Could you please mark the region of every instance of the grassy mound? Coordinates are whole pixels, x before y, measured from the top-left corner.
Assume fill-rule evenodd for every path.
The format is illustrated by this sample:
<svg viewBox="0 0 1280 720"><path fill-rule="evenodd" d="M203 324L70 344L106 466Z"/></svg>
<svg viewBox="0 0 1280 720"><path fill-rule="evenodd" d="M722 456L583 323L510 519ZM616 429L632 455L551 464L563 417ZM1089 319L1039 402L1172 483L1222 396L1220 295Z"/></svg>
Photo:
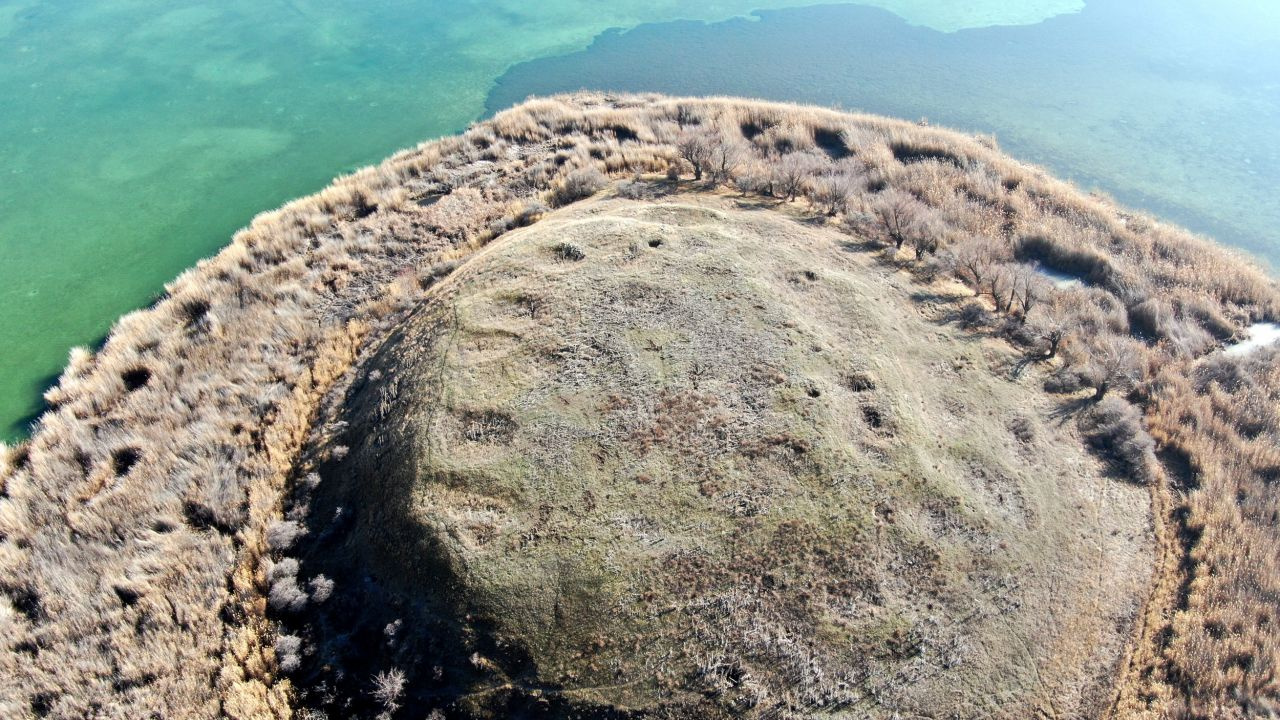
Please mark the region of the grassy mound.
<svg viewBox="0 0 1280 720"><path fill-rule="evenodd" d="M1048 706L1072 716L1096 715L1109 699L1110 679L1142 601L1151 559L1149 502L1144 488L1109 478L1031 371L1012 383L998 371L1018 358L1006 344L965 333L945 311L922 315L910 302L911 283L848 247L849 237L758 202L686 193L673 200L600 200L565 209L498 241L457 270L366 362L332 415L348 424L331 442L350 447L342 460L323 464L301 565L334 580L341 592L292 624L314 652L294 676L321 710L381 709L360 684L379 673L405 673L404 706L477 716L593 716L642 711L704 717L831 711L878 715L946 707L962 714L1026 716Z"/></svg>

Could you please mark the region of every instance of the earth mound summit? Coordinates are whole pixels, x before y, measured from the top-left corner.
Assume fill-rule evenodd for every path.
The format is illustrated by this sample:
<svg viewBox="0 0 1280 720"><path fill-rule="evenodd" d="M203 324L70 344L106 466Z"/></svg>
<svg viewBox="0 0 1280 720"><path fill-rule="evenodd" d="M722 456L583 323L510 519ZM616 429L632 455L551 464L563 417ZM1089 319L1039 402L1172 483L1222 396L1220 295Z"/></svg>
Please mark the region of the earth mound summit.
<svg viewBox="0 0 1280 720"><path fill-rule="evenodd" d="M946 303L921 302L909 278L850 246L851 237L760 202L709 194L638 200L611 197L572 205L496 241L452 273L376 350L326 412L346 428L334 441L350 447L323 466L301 561L343 589L308 613L300 631L312 648L295 676L305 704L346 696L346 711L377 710L367 678L403 679L396 703L458 717L766 717L818 712L840 717L892 716L1027 717L1048 706L1060 717L1096 716L1104 705L1150 574L1150 503L1144 488L1108 476L1031 372L1015 378L992 370L1014 359L1008 344L956 328Z"/></svg>

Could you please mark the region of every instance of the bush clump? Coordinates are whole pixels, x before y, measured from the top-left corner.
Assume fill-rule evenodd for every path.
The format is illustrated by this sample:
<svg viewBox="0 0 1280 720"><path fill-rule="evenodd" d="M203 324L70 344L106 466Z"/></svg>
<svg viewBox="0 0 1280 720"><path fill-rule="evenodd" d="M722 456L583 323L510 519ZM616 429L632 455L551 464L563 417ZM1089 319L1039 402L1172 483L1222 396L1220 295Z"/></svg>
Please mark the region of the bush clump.
<svg viewBox="0 0 1280 720"><path fill-rule="evenodd" d="M1150 464L1153 460L1155 443L1143 426L1141 412L1130 403L1117 396L1107 396L1097 403L1087 415L1081 419L1081 428L1089 442L1098 450L1123 465L1135 481L1147 482L1150 475Z"/></svg>
<svg viewBox="0 0 1280 720"><path fill-rule="evenodd" d="M958 313L958 322L961 327L970 328L977 328L987 326L990 322L990 313L982 303L976 300L970 300L961 307Z"/></svg>
<svg viewBox="0 0 1280 720"><path fill-rule="evenodd" d="M286 675L295 671L301 666L302 640L299 636L290 634L283 634L276 637L274 648L279 669Z"/></svg>
<svg viewBox="0 0 1280 720"><path fill-rule="evenodd" d="M567 242L563 242L556 244L553 248L553 252L559 259L570 262L577 262L585 259L586 255L584 250L579 246L573 243Z"/></svg>
<svg viewBox="0 0 1280 720"><path fill-rule="evenodd" d="M305 534L306 530L298 522L289 520L276 520L271 522L266 531L266 540L269 549L277 552L285 550L292 546L299 537Z"/></svg>
<svg viewBox="0 0 1280 720"><path fill-rule="evenodd" d="M268 594L268 604L275 610L286 610L294 612L300 611L307 605L308 595L300 586L297 577L299 566L297 560L291 558L287 558L271 564L267 573L270 586Z"/></svg>
<svg viewBox="0 0 1280 720"><path fill-rule="evenodd" d="M597 169L592 167L576 169L570 172L553 186L548 201L552 207L561 207L591 196L605 187L607 180L603 173Z"/></svg>

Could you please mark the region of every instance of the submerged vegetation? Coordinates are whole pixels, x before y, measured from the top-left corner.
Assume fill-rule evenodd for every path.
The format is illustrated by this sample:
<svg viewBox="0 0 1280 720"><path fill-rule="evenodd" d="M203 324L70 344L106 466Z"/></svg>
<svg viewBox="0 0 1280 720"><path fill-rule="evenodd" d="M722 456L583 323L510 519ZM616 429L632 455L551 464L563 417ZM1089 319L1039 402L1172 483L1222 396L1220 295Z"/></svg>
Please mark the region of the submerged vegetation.
<svg viewBox="0 0 1280 720"><path fill-rule="evenodd" d="M496 237L610 186L635 197L713 188L791 210L848 236L850 246L907 275L920 287L912 302L948 312L972 334L1017 349L1010 377L1036 366L1072 423L1129 479L1150 489L1157 569L1105 704L1108 717L1248 718L1280 712L1276 604L1279 588L1280 376L1274 348L1232 358L1216 351L1252 323L1280 320L1280 291L1266 275L1229 251L1052 179L999 153L991 140L880 118L766 103L587 94L530 101L456 136L408 150L256 220L224 250L176 279L154 306L121 318L101 352L74 351L30 442L0 452L0 715L17 717L289 717L297 693L288 675L301 665L304 641L279 620L345 592L325 575L308 575L294 549L311 541L286 513L287 500L329 482L314 470L347 456L347 448L324 440L342 434L318 413L328 397L347 391L357 367L442 284ZM408 689L403 669L388 667L365 685L370 696L392 714ZM463 430L482 442L507 432L509 419L476 415ZM591 248L566 240L553 251L565 267L589 266ZM1036 266L1079 277L1080 287L1054 288ZM847 387L871 389L884 380L855 368ZM867 404L865 423L880 428L893 420L884 409ZM960 296L932 291L955 280L968 288ZM516 305L534 316L539 300L530 295ZM1035 426L1015 422L1014 434L1034 438Z"/></svg>

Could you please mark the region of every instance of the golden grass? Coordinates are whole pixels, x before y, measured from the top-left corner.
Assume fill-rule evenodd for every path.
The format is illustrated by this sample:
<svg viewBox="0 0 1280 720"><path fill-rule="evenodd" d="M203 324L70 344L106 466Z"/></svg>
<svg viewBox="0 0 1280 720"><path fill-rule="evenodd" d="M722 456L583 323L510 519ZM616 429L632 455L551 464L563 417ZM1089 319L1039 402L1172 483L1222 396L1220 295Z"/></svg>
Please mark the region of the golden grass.
<svg viewBox="0 0 1280 720"><path fill-rule="evenodd" d="M1141 408L1158 450L1141 468L1157 506L1162 569L1117 685L1112 717L1247 717L1279 712L1276 598L1280 597L1277 551L1277 375L1274 355L1238 361L1218 359L1211 350L1252 321L1280 319L1280 292L1263 272L1233 252L1075 189L998 152L990 140L878 117L762 102L585 94L529 101L457 136L420 146L336 181L320 193L259 216L222 251L169 283L164 300L120 319L100 353L74 352L27 444L0 450L0 717L288 717L291 688L279 675L267 607L266 532L279 513L318 404L370 342L388 329L448 267L507 229L536 221L542 207L592 188L592 171L616 177L647 173L691 174L678 148L690 132L707 133L746 151L713 157L714 179L787 200L787 179L769 171L781 158L804 152L813 174L795 192L863 238L885 238L887 260L926 270L988 275L998 266L1034 262L1082 276L1088 288L1062 290L1032 307L996 301L1011 320L999 329L1036 356L1046 347L1035 328L1061 328L1063 388L1086 377L1098 333L1138 336L1135 375L1123 398ZM914 260L902 258L876 218L876 203L886 190L902 194L939 223L936 240ZM833 201L831 186L851 189Z"/></svg>

